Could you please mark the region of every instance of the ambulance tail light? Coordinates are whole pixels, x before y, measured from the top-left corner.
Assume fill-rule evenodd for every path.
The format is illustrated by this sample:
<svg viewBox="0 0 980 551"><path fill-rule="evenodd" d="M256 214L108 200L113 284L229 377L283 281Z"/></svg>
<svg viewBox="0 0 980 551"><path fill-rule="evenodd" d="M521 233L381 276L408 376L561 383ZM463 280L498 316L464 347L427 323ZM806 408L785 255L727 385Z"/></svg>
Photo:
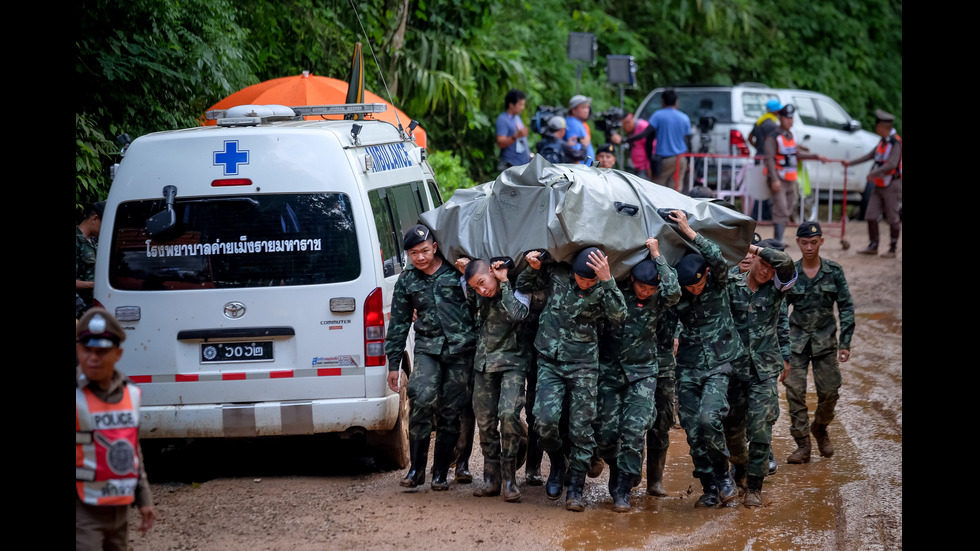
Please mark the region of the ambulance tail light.
<svg viewBox="0 0 980 551"><path fill-rule="evenodd" d="M386 360L384 349L385 341L385 330L383 306L383 296L381 288L375 288L368 296L365 302L364 315L365 361L365 366L385 366Z"/></svg>
<svg viewBox="0 0 980 551"><path fill-rule="evenodd" d="M741 132L737 129L730 129L730 155L749 156L750 152L746 141Z"/></svg>

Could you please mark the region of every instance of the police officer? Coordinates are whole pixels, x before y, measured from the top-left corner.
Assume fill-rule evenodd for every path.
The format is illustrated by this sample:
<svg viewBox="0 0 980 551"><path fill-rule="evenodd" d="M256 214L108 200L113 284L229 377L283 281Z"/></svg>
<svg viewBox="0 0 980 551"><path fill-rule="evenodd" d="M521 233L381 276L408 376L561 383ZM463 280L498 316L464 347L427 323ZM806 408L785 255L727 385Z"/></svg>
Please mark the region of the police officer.
<svg viewBox="0 0 980 551"><path fill-rule="evenodd" d="M695 507L710 507L737 499L737 490L728 468L729 455L722 423L729 410L727 391L733 363L744 355L744 347L735 327L728 294L728 266L718 246L691 228L684 211L674 210L669 215L680 231L699 251L683 257L676 266L679 283L683 289L681 298L675 307L682 328L676 358L678 409L680 422L686 433L694 468L693 475L701 481L703 492Z"/></svg>
<svg viewBox="0 0 980 551"><path fill-rule="evenodd" d="M787 104L778 111L779 127L765 137L764 148L766 177L772 196L772 218L774 230L774 239L782 241L785 227L789 222L792 213L798 206L798 160L809 160L814 159L826 162L826 157L806 152L800 151L791 132L795 108L792 104Z"/></svg>
<svg viewBox="0 0 980 551"><path fill-rule="evenodd" d="M525 397L525 375L529 355L522 334L522 325L529 312L530 298L512 289L508 276L508 269L504 261L498 260L491 264L481 258L466 262L462 260L456 263L465 265L464 274L467 284L467 300L473 304L478 332L474 364L473 410L480 430L480 443L484 458L484 484L473 491L476 497L497 496L503 491L505 501L516 502L522 497L515 476L520 445L526 430L521 418Z"/></svg>
<svg viewBox="0 0 980 551"><path fill-rule="evenodd" d="M877 108L875 131L882 139L874 150L859 158L849 162L843 161L844 167L874 159L874 163L867 177L870 189L866 214L870 242L868 248L858 251L861 254L877 255L879 239L878 219L884 214L890 228L890 241L889 250L881 257L895 257L901 226L901 218L899 212L902 199L902 142L894 127L895 116Z"/></svg>
<svg viewBox="0 0 980 551"><path fill-rule="evenodd" d="M152 495L144 467L138 439L141 390L114 367L123 354L119 344L125 339L125 333L115 318L102 308L91 308L76 322L76 353L78 360L76 371L76 549L127 550L128 506L137 506L141 517L140 532L152 529L155 519Z"/></svg>
<svg viewBox="0 0 980 551"><path fill-rule="evenodd" d="M414 488L424 483L429 444L433 427L436 418L436 439L434 448L432 489L436 491L447 490L449 485L447 478L453 452L460 435L460 413L471 401L472 354L476 338L471 312L465 298L460 275L453 266L444 260L429 229L423 225L416 225L405 234L403 246L413 265L412 269L403 271L395 285L385 347L389 369L387 381L392 391L399 392L399 370L409 331L413 324L415 329L414 368L409 378L406 392L410 401L409 429L411 464L409 472L400 484L405 487Z"/></svg>
<svg viewBox="0 0 980 551"><path fill-rule="evenodd" d="M614 501L613 508L617 513L630 511L630 490L640 481L643 458L643 449L646 433L653 425L656 414L655 404L658 369L657 362L658 342L653 338L661 314L676 303L681 293L676 274L660 254L658 239L651 237L645 243L651 255L633 267L629 278L618 285L626 303L626 318L621 322L610 321L602 324L599 358L599 395L596 439L599 455L610 467L609 490Z"/></svg>
<svg viewBox="0 0 980 551"><path fill-rule="evenodd" d="M566 462L559 424L566 392L569 396L569 419L568 438L571 442L566 510L583 512L585 504L582 496L585 480L595 449L595 439L592 425L595 419L598 370L598 322L604 318L620 323L626 315L624 299L611 274L607 258L597 247L588 247L578 252L571 263L542 263L540 251L530 251L526 256L529 267L519 275L517 289L525 294L550 287L550 293L539 319L539 328L534 344L538 352L538 371L534 412L539 445L551 458L551 471L545 486L548 499L558 499L563 491Z"/></svg>
<svg viewBox="0 0 980 551"><path fill-rule="evenodd" d="M749 251L753 256L749 270L729 279L728 286L733 318L747 353L736 365L729 383L728 396L730 411L724 422L727 443L735 469L734 478L738 481L747 475L743 504L747 507L762 506L761 494L763 479L769 473L772 427L779 414L777 378L784 369L783 356L789 353L788 347L781 351L779 339L779 325L785 293L796 281L796 273L792 259L785 252L759 245L750 245Z"/></svg>
<svg viewBox="0 0 980 551"><path fill-rule="evenodd" d="M791 350L789 364L780 377L785 386L791 425L791 434L798 445L786 461L792 464L809 463L811 453L810 432L816 438L820 456L831 457L834 451L826 426L833 420L842 380L838 362L847 362L850 355L850 345L855 326L854 306L842 268L837 262L820 258L819 251L824 241L820 225L815 222L805 222L797 229L797 244L803 257L794 264L799 277L785 298L792 308L789 318ZM812 364L813 376L818 400L811 430L806 401L807 370ZM833 313L836 304L841 335L837 337L838 321Z"/></svg>

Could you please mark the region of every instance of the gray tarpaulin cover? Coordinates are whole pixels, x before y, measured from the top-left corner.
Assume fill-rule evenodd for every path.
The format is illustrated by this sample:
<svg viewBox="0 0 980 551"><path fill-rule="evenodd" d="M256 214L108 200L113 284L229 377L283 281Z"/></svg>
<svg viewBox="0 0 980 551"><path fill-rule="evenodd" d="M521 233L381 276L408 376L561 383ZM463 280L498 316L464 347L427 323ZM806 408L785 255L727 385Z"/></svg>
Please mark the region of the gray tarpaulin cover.
<svg viewBox="0 0 980 551"><path fill-rule="evenodd" d="M589 167L577 164L552 164L538 154L529 164L508 168L493 181L466 189L458 189L446 204L421 214L420 221L433 231L440 251L452 263L461 256L476 258L511 257L520 270L525 265L524 253L536 249L545 249L558 261L570 262L578 251L587 246L598 246L608 255L614 278L621 279L636 264L648 256L645 240L650 236L658 238L661 253L672 266L686 254L695 250L678 231L674 222L665 220L656 211L666 208L687 211L691 228L718 244L729 264L735 264L745 256L756 225L753 219L742 214L722 200L696 199L622 171Z"/></svg>

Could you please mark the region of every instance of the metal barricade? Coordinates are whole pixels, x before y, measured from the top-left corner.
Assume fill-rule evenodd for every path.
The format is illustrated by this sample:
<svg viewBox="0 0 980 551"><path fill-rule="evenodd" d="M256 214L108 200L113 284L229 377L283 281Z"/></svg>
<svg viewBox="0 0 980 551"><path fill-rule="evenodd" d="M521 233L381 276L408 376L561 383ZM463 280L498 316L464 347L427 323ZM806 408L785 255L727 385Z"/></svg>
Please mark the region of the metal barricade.
<svg viewBox="0 0 980 551"><path fill-rule="evenodd" d="M686 174L674 174L672 182L674 189L682 193L689 194L698 186L704 186L710 189L715 197L733 204L745 214L754 218L759 225L771 225L771 220L765 219L764 202L771 196L763 174L764 156L755 157L704 153L685 153L681 155L688 159ZM799 186L798 196L799 200L797 221L818 221L826 235L834 235L838 230L843 250L848 249L850 245L845 236L848 213L848 190L847 171L840 159L830 159L826 162L811 160L802 162L797 182Z"/></svg>

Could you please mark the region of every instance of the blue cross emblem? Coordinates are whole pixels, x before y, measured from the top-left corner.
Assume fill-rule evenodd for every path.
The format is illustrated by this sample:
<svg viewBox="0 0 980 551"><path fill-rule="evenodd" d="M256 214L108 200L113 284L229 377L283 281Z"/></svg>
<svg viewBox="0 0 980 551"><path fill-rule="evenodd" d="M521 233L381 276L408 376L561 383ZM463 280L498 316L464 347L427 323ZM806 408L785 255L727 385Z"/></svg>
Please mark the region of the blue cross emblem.
<svg viewBox="0 0 980 551"><path fill-rule="evenodd" d="M232 175L238 175L238 164L249 164L249 150L238 150L238 140L228 140L224 142L224 151L213 151L214 160L213 166L223 165L223 173L225 176Z"/></svg>

